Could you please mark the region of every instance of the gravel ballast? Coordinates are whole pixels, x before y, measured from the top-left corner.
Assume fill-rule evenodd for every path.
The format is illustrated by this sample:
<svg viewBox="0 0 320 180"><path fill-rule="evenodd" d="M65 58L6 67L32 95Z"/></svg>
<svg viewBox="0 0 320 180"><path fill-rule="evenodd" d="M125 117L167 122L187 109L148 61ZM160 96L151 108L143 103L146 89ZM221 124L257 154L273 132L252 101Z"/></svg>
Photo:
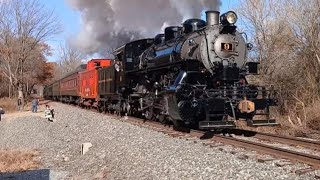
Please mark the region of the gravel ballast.
<svg viewBox="0 0 320 180"><path fill-rule="evenodd" d="M253 157L260 155L253 152L249 152L228 146L209 147L193 141L171 137L162 133L123 122L109 116L58 103L51 103L56 113L56 122L46 121L43 117L43 111L36 114L29 113L24 116L13 119L4 118L0 123L0 148L5 149L34 149L40 151L42 168L47 168L59 174L58 178L69 179L189 179L315 179L313 172L302 175L298 175L293 172L304 166L297 164L281 167L276 166L274 161L260 163ZM89 141L93 145L86 154L81 155L81 144ZM241 158L242 154L247 154L249 158Z"/></svg>

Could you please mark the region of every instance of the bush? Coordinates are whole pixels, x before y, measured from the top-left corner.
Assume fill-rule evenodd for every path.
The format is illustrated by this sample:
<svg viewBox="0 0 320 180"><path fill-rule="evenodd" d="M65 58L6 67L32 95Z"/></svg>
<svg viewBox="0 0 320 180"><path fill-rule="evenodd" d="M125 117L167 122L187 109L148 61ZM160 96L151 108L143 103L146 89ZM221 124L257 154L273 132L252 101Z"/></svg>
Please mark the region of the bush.
<svg viewBox="0 0 320 180"><path fill-rule="evenodd" d="M17 172L29 170L38 168L40 166L40 162L35 158L40 154L36 151L26 150L0 150L0 173Z"/></svg>
<svg viewBox="0 0 320 180"><path fill-rule="evenodd" d="M6 112L5 113L13 112L17 111L17 106L16 99L5 98L1 98L0 101L0 108L4 108L2 109Z"/></svg>
<svg viewBox="0 0 320 180"><path fill-rule="evenodd" d="M320 100L319 100L306 109L307 118L306 122L306 126L311 129L320 131Z"/></svg>

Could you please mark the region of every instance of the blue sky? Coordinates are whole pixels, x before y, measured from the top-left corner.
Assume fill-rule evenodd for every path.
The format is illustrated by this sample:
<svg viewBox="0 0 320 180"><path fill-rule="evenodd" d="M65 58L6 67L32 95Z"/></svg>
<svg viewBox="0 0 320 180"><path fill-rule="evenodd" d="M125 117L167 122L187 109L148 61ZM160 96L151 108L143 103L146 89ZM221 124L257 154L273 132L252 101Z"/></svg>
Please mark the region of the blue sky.
<svg viewBox="0 0 320 180"><path fill-rule="evenodd" d="M40 0L40 2L44 4L50 9L54 10L61 22L64 31L55 38L48 41L48 44L52 47L53 51L53 56L49 57L48 56L49 61L55 61L59 59L58 49L60 44L63 44L65 40L77 34L81 29L81 20L80 13L72 9L68 4L66 0ZM220 10L222 13L228 11L228 10L232 10L237 7L238 1L239 0L221 0L222 2L222 6Z"/></svg>
<svg viewBox="0 0 320 180"><path fill-rule="evenodd" d="M53 10L58 17L61 22L63 32L61 33L56 37L51 39L48 43L51 47L53 50L53 56L48 57L49 61L57 61L59 58L59 54L58 49L60 45L64 43L64 41L72 36L76 35L81 29L81 20L80 13L72 9L65 0L40 0L40 2L44 4L48 9Z"/></svg>

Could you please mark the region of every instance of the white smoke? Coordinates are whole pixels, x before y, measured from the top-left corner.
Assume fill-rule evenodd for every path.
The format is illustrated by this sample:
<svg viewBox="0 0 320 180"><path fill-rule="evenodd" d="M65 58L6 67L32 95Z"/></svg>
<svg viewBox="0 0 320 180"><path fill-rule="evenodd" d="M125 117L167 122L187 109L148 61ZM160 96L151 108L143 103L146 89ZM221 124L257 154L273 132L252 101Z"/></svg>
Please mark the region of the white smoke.
<svg viewBox="0 0 320 180"><path fill-rule="evenodd" d="M200 18L200 13L204 10L218 10L221 3L220 0L67 0L70 5L75 9L80 11L83 24L82 31L72 40L72 44L80 48L85 52L89 54L112 49L132 40L145 37L153 37L155 34L160 33L163 28L170 25L179 25L184 20L191 18Z"/></svg>

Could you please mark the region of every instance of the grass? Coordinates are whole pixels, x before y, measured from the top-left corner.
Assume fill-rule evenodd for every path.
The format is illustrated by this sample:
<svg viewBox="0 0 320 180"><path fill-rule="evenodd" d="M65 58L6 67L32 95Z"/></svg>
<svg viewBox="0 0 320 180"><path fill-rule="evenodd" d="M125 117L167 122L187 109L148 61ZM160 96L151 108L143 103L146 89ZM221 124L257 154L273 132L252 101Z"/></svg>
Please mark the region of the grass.
<svg viewBox="0 0 320 180"><path fill-rule="evenodd" d="M237 122L237 126L241 129L242 129L261 132L282 135L287 136L304 137L315 138L319 138L320 136L320 101L319 101L315 103L306 108L306 119L301 119L301 125L297 120L297 118L296 113L292 113L285 115L280 115L278 111L276 109L272 109L271 113L272 117L273 118L280 124L279 126L267 127L269 126L255 127L250 127L246 125L246 122Z"/></svg>
<svg viewBox="0 0 320 180"><path fill-rule="evenodd" d="M19 151L15 150L0 150L0 173L20 172L23 171L34 169L38 168L40 165L40 161L34 159L40 154L36 151L27 151L23 150Z"/></svg>
<svg viewBox="0 0 320 180"><path fill-rule="evenodd" d="M279 117L279 121L282 123L281 133L286 135L304 137L312 137L312 138L320 136L320 102L319 100L305 108L305 113L306 117L304 117L304 115L300 113L299 115L300 119L300 123L298 120L298 117L296 112L289 113L288 115Z"/></svg>
<svg viewBox="0 0 320 180"><path fill-rule="evenodd" d="M9 113L17 112L17 98L12 98L14 99L8 98L0 98L0 107L1 109L2 107L6 114ZM27 99L26 98L24 109L25 110L31 109L31 100Z"/></svg>
<svg viewBox="0 0 320 180"><path fill-rule="evenodd" d="M306 109L307 119L306 124L307 128L309 128L313 130L320 131L320 101L316 101L314 104Z"/></svg>
<svg viewBox="0 0 320 180"><path fill-rule="evenodd" d="M0 101L0 108L4 108L2 109L7 113L13 112L17 111L17 106L16 101L18 100L14 99L6 98L1 98Z"/></svg>

